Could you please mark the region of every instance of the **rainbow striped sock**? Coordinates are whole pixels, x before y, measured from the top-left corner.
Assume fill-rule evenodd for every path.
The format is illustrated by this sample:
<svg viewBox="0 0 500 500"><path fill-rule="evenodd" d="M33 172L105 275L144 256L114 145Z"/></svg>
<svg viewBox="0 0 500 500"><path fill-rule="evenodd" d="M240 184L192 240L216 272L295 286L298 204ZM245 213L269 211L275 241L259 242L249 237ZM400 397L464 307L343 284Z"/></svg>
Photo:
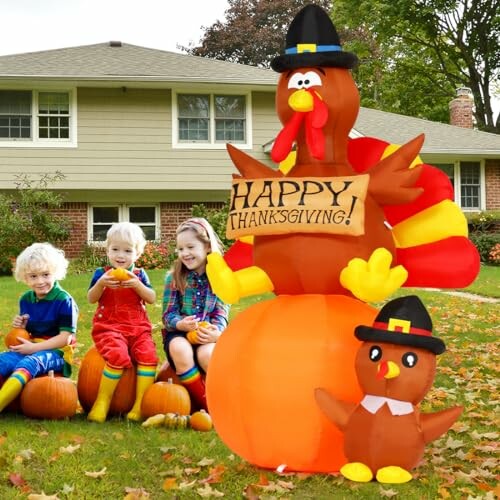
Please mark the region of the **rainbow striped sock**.
<svg viewBox="0 0 500 500"><path fill-rule="evenodd" d="M181 382L186 388L190 394L194 404L201 409L207 410L206 396L205 391L205 383L196 365L195 364L192 368L183 373L178 375Z"/></svg>

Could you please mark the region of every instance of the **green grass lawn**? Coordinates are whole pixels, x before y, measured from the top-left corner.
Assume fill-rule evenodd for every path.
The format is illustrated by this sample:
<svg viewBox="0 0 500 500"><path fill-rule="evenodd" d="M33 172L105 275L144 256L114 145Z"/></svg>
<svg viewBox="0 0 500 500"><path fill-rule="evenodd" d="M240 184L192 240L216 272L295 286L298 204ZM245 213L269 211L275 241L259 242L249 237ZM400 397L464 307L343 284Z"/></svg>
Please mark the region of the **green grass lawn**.
<svg viewBox="0 0 500 500"><path fill-rule="evenodd" d="M436 292L403 289L399 294L418 293L433 316L434 333L447 343L447 351L438 360L438 372L434 385L422 406L423 411L434 411L461 403L466 408L461 418L445 436L428 445L423 463L414 472L415 480L403 485L356 484L346 481L337 474L298 474L284 475L258 469L235 455L222 443L215 432L199 433L191 430L147 429L119 418L113 418L103 424L88 423L83 413L65 421L32 420L18 414L4 413L0 414L0 496L2 500L44 493L47 497L32 498L86 499L195 498L223 495L227 498L366 499L392 497L408 499L461 498L494 498L499 464L494 460L498 435L498 353L499 305L469 300ZM95 305L87 305L86 294L91 274L71 275L61 283L75 298L80 308L77 359L81 359L91 344L90 327ZM0 333L5 334L10 328L12 318L17 312L19 296L26 288L9 277L0 277ZM149 275L157 292L157 303L149 309L159 354L164 358L160 338L163 271L150 271ZM499 267L482 267L480 277L467 291L498 297ZM263 297L254 297L232 307L231 317ZM269 418L287 418L283 415ZM72 377L76 381L76 370Z"/></svg>

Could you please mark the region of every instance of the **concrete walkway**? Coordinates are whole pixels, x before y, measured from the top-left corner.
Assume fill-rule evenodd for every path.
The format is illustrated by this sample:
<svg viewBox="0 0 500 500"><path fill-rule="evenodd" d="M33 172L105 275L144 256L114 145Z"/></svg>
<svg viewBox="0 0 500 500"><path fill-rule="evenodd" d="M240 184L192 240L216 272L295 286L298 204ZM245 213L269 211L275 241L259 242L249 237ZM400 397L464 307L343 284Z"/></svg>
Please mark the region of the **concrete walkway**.
<svg viewBox="0 0 500 500"><path fill-rule="evenodd" d="M499 303L500 299L498 298L483 296L466 292L451 290L447 290L432 288L426 288L423 290L438 292L449 295L465 298L476 301L480 302L495 303Z"/></svg>

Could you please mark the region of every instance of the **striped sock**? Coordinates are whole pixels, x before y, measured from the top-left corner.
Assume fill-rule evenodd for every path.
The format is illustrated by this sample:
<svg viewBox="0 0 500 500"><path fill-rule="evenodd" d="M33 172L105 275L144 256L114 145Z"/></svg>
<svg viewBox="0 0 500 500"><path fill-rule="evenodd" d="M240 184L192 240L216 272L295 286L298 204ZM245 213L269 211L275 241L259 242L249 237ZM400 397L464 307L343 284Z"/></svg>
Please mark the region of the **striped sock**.
<svg viewBox="0 0 500 500"><path fill-rule="evenodd" d="M23 386L29 381L32 379L32 375L25 369L21 368L14 371L11 375L11 377L13 377L17 379L22 385Z"/></svg>
<svg viewBox="0 0 500 500"><path fill-rule="evenodd" d="M106 364L103 370L102 375L107 378L110 379L117 380L115 379L120 379L123 373L123 369L117 369L113 368Z"/></svg>
<svg viewBox="0 0 500 500"><path fill-rule="evenodd" d="M196 365L195 364L192 368L181 374L178 374L180 380L183 386L185 386L188 391L189 392L194 404L200 409L207 410L206 396L205 389L205 383Z"/></svg>

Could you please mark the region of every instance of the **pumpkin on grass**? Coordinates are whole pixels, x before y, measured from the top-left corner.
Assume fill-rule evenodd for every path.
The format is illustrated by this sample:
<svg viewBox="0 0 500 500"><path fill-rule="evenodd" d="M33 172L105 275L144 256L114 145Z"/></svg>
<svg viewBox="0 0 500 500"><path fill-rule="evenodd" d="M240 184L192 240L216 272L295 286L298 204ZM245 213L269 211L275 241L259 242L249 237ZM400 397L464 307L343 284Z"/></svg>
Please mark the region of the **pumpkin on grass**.
<svg viewBox="0 0 500 500"><path fill-rule="evenodd" d="M181 385L173 383L172 379L166 382L156 382L149 387L144 394L141 406L141 413L144 418L148 418L154 415L172 413L182 415L190 415L191 403L189 394L186 388Z"/></svg>
<svg viewBox="0 0 500 500"><path fill-rule="evenodd" d="M21 394L21 410L24 415L31 418L48 419L61 419L75 415L77 408L78 397L77 390L74 383L70 379L63 377L55 377L53 371L50 371L48 375L31 379L25 386Z"/></svg>
<svg viewBox="0 0 500 500"><path fill-rule="evenodd" d="M193 413L190 418L190 425L192 429L199 431L209 431L213 428L213 424L210 415L203 409Z"/></svg>
<svg viewBox="0 0 500 500"><path fill-rule="evenodd" d="M31 340L31 336L29 332L22 328L12 328L9 333L5 336L4 340L6 347L8 347L21 344L22 342L18 340L18 337L27 340Z"/></svg>
<svg viewBox="0 0 500 500"><path fill-rule="evenodd" d="M88 413L96 400L103 370L105 365L105 361L93 345L85 355L82 360L78 375L77 387L79 400L82 407ZM136 367L125 369L113 395L109 410L109 415L119 415L128 413L132 409L136 396Z"/></svg>

